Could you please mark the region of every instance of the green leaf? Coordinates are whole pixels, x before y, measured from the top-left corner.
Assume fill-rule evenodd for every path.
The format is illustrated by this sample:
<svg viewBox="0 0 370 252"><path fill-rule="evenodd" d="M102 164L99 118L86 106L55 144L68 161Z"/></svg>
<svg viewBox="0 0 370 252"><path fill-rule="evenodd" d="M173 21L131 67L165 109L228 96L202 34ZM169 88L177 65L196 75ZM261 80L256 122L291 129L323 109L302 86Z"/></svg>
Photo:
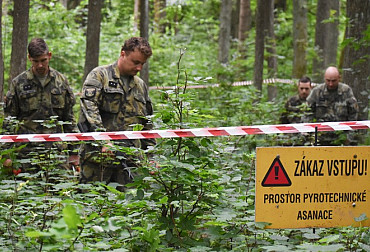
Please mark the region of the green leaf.
<svg viewBox="0 0 370 252"><path fill-rule="evenodd" d="M96 233L103 233L104 231L104 229L100 226L95 225L91 227Z"/></svg>
<svg viewBox="0 0 370 252"><path fill-rule="evenodd" d="M199 252L208 251L212 251L213 249L209 247L203 246L194 246L196 247L192 247L188 250L191 252Z"/></svg>
<svg viewBox="0 0 370 252"><path fill-rule="evenodd" d="M162 204L166 204L168 201L168 196L164 196L160 201L159 203Z"/></svg>
<svg viewBox="0 0 370 252"><path fill-rule="evenodd" d="M255 222L255 224L256 228L263 229L270 225L271 225L271 223L263 222Z"/></svg>
<svg viewBox="0 0 370 252"><path fill-rule="evenodd" d="M241 175L239 176L233 177L230 182L234 182L241 181L242 177Z"/></svg>
<svg viewBox="0 0 370 252"><path fill-rule="evenodd" d="M290 238L289 237L277 235L272 235L269 237L273 240L280 241L286 241Z"/></svg>
<svg viewBox="0 0 370 252"><path fill-rule="evenodd" d="M200 142L201 145L205 147L209 146L212 142L211 141L209 138L202 138Z"/></svg>
<svg viewBox="0 0 370 252"><path fill-rule="evenodd" d="M345 248L344 247L344 246L340 244L330 245L323 245L305 244L301 244L303 245L299 245L296 247L305 251L316 252L321 252L330 251L330 252L334 251L338 251Z"/></svg>
<svg viewBox="0 0 370 252"><path fill-rule="evenodd" d="M133 131L140 131L145 127L143 125L139 124L134 124L136 125L131 125L129 126L133 126Z"/></svg>
<svg viewBox="0 0 370 252"><path fill-rule="evenodd" d="M368 219L366 215L366 213L362 213L359 217L355 217L354 219L356 222L360 222Z"/></svg>
<svg viewBox="0 0 370 252"><path fill-rule="evenodd" d="M289 247L282 245L274 245L272 246L262 246L261 248L265 249L267 251L278 251L276 252L285 251L290 251Z"/></svg>
<svg viewBox="0 0 370 252"><path fill-rule="evenodd" d="M171 233L170 230L166 230L166 234L165 237L167 241L171 241L173 237L172 231Z"/></svg>
<svg viewBox="0 0 370 252"><path fill-rule="evenodd" d="M230 220L235 217L236 217L236 213L232 210L234 209L223 209L221 212L216 215L218 221L226 221Z"/></svg>
<svg viewBox="0 0 370 252"><path fill-rule="evenodd" d="M144 191L140 189L136 191L138 192L137 193L136 197L138 200L142 200L144 197Z"/></svg>
<svg viewBox="0 0 370 252"><path fill-rule="evenodd" d="M81 220L79 215L78 215L76 210L75 207L69 204L63 208L63 218L69 229L77 229L77 227L81 224Z"/></svg>
<svg viewBox="0 0 370 252"><path fill-rule="evenodd" d="M320 239L320 236L317 234L310 233L306 233L302 235L304 236L302 237L306 237L304 238L311 240L315 240Z"/></svg>
<svg viewBox="0 0 370 252"><path fill-rule="evenodd" d="M364 244L363 243L359 243L359 246L365 251L370 251L370 245Z"/></svg>
<svg viewBox="0 0 370 252"><path fill-rule="evenodd" d="M26 236L32 238L37 238L41 236L41 232L37 231L29 231L25 233Z"/></svg>
<svg viewBox="0 0 370 252"><path fill-rule="evenodd" d="M326 237L319 240L319 242L324 243L328 243L326 244L339 240L340 236L341 235L332 235L327 237Z"/></svg>
<svg viewBox="0 0 370 252"><path fill-rule="evenodd" d="M61 183L54 185L54 188L59 189L66 189L70 188L75 185L77 184L74 182L68 182L66 183Z"/></svg>

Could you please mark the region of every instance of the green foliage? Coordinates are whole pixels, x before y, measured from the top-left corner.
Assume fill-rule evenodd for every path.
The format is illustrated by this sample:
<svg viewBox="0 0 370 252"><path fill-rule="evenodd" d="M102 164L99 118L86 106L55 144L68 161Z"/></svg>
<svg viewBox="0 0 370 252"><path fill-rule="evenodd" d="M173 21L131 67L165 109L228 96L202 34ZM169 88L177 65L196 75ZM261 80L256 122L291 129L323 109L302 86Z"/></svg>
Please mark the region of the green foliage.
<svg viewBox="0 0 370 252"><path fill-rule="evenodd" d="M0 144L0 213L0 250L5 251L288 251L368 251L370 242L369 227L265 230L266 223L255 223L255 147L260 146L275 146L281 143L293 144L301 140L297 134L283 135L225 136L219 137L158 139L156 149L147 151L149 159L142 162L134 181L125 192L118 191L114 183L79 184L77 171L60 168L63 155L57 148L41 146L34 148L28 159L17 159L17 153L24 145L18 147ZM245 43L247 58L242 60L237 49L237 41L233 41L229 66L220 66L217 62L217 46L219 1L211 0L204 1L188 0L168 7L167 18L163 21L168 24L166 34L149 34L154 53L150 61L150 86L176 86L169 90L152 90L151 95L155 108L154 124L156 129L167 129L272 124L277 123L285 100L297 90L294 86L280 83L276 84L279 96L272 102L268 102L266 88L259 94L253 86L232 87L230 82L253 79L254 35L253 29ZM65 10L58 1L37 1L31 1L30 18L30 37L39 36L45 37L53 53L52 67L66 74L76 92L81 86L85 46L86 1L82 1L79 7L73 10ZM116 60L122 43L127 37L138 34L133 25L133 1L106 1L104 9L100 45L100 64L107 64ZM291 4L288 11L276 13L276 31L279 66L278 77L290 77L292 64ZM7 157L12 157L15 169L26 163L40 167L35 173L22 172L16 175L4 167L3 163ZM11 19L8 14L3 21L6 25L4 40L6 67L10 58L10 35ZM218 75L226 76L219 88L190 89L188 86L219 83ZM136 155L138 150L113 146L112 150ZM309 13L315 13L316 1L309 1ZM44 126L53 127L60 122L52 118ZM313 44L313 25L309 27L309 44ZM109 160L109 156L101 154L96 157L103 161ZM359 216L354 221L360 223L369 216ZM315 54L313 48L307 60L311 61ZM312 25L315 15L309 14L309 20ZM257 2L252 1L252 10ZM134 127L140 131L140 124Z"/></svg>
<svg viewBox="0 0 370 252"><path fill-rule="evenodd" d="M122 1L114 0L112 1L106 1L105 6L102 11L103 13L103 19L101 24L100 47L99 54L100 52L99 64L102 65L110 64L118 59L121 47L126 39L132 36L139 36L139 32L138 29L135 29L133 23L133 12L134 1Z"/></svg>
<svg viewBox="0 0 370 252"><path fill-rule="evenodd" d="M30 9L29 38L38 37L44 38L47 43L52 54L52 58L50 66L56 69L62 73L65 73L73 89L80 90L83 74L83 60L85 56L85 28L80 26L81 20L85 19L87 14L87 9L82 7L77 8L72 10L68 10L63 7L60 1L49 1L47 2L38 0L30 2ZM28 61L28 65L30 68L30 64Z"/></svg>
<svg viewBox="0 0 370 252"><path fill-rule="evenodd" d="M42 167L37 173L2 174L0 185L0 211L5 214L0 215L0 248L4 251L175 251L183 250L194 251L245 251L258 249L262 251L301 250L319 251L366 250L370 239L368 227L355 228L351 227L309 230L305 229L265 230L266 223L254 223L255 180L255 146L275 145L275 136L228 137L159 139L155 149L148 152L151 160L144 160L134 181L126 192L116 190L117 183L106 185L102 183L80 184L74 171L59 168L61 154L54 148L37 147L29 160L22 160ZM182 50L176 65L176 89L160 92L154 97L157 110L154 121L157 128L185 128L201 126L217 126L242 124L274 123L279 111L275 104L266 102L266 93L260 98L253 87L238 87L222 86L218 89L209 88L200 90L188 89L188 76L185 58L187 51ZM289 92L290 86L279 85L280 92ZM118 150L132 155L137 151L127 148ZM195 78L193 84L200 84L208 78ZM1 148L1 156L7 156L11 151ZM359 216L355 221L362 222L367 216ZM58 124L57 120L51 120L47 125Z"/></svg>

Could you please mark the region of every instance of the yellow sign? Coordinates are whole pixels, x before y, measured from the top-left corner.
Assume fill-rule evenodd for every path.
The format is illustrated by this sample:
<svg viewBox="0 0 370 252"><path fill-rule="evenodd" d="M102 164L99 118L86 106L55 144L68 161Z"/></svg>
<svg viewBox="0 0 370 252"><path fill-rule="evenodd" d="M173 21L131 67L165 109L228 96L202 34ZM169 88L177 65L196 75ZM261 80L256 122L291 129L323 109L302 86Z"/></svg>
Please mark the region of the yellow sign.
<svg viewBox="0 0 370 252"><path fill-rule="evenodd" d="M369 192L370 186L370 146L361 146L357 147L257 147L255 221L270 223L266 228L294 228L317 227L362 226L370 226L370 196Z"/></svg>

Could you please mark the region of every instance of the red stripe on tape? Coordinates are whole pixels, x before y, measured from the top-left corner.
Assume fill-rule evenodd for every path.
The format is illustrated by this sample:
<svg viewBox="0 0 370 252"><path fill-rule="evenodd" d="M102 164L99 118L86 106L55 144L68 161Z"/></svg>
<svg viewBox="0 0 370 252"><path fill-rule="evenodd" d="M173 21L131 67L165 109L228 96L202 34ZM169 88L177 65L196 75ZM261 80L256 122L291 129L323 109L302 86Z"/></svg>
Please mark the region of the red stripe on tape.
<svg viewBox="0 0 370 252"><path fill-rule="evenodd" d="M107 136L111 139L114 140L129 139L125 134L119 134L112 132L102 132L101 135Z"/></svg>
<svg viewBox="0 0 370 252"><path fill-rule="evenodd" d="M264 132L258 128L245 127L241 127L241 131L242 130L246 133L250 135L255 134L264 134Z"/></svg>
<svg viewBox="0 0 370 252"><path fill-rule="evenodd" d="M33 137L36 141L41 141L39 142L46 141L54 142L57 141L64 141L59 137L50 137L50 134L43 134Z"/></svg>
<svg viewBox="0 0 370 252"><path fill-rule="evenodd" d="M292 126L282 125L284 126L276 126L277 129L283 132L288 133L299 133L299 130Z"/></svg>
<svg viewBox="0 0 370 252"><path fill-rule="evenodd" d="M357 130L360 129L369 129L369 127L364 124L358 124L358 122L352 121L348 122L343 122L339 124L344 125L346 125L352 128L353 129Z"/></svg>
<svg viewBox="0 0 370 252"><path fill-rule="evenodd" d="M18 141L17 140L18 135L17 137L17 135L4 135L0 138L6 140L10 140L14 142Z"/></svg>
<svg viewBox="0 0 370 252"><path fill-rule="evenodd" d="M335 131L331 126L323 124L310 124L312 125L308 125L314 128L318 127L317 128L317 130L320 131Z"/></svg>
<svg viewBox="0 0 370 252"><path fill-rule="evenodd" d="M193 137L197 136L190 131L173 130L172 130L169 131L172 132L176 134L177 136L182 137Z"/></svg>
<svg viewBox="0 0 370 252"><path fill-rule="evenodd" d="M77 133L75 134L68 134L67 137L76 137L78 140L83 141L87 141L94 140L96 139L92 136L83 136L83 134L81 133Z"/></svg>
<svg viewBox="0 0 370 252"><path fill-rule="evenodd" d="M145 132L140 133L146 138L161 138L161 136L157 133Z"/></svg>
<svg viewBox="0 0 370 252"><path fill-rule="evenodd" d="M227 131L218 129L208 129L209 132L214 136L223 136L230 135Z"/></svg>
<svg viewBox="0 0 370 252"><path fill-rule="evenodd" d="M41 138L44 139L46 141L51 141L52 142L59 141L63 141L61 138L57 137L49 137L45 138Z"/></svg>

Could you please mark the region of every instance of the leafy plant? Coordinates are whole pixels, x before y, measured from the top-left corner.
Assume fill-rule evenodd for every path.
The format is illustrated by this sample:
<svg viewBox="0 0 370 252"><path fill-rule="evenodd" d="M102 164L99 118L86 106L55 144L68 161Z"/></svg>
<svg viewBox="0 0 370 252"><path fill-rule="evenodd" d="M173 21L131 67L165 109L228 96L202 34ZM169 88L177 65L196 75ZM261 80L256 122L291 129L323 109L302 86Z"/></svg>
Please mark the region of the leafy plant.
<svg viewBox="0 0 370 252"><path fill-rule="evenodd" d="M309 229L292 229L270 230L264 229L267 223L254 223L255 183L255 147L260 146L274 146L301 141L298 134L278 135L230 136L158 139L156 148L145 152L149 158L142 160L135 180L125 192L118 191L114 182L107 185L103 183L81 184L75 170L60 169L60 163L65 154L53 146L37 146L27 159L16 159L16 154L22 148L0 143L0 191L0 251L286 251L290 250L319 251L369 251L370 238L369 227L352 227ZM254 30L245 42L247 49L247 59L241 61L236 50L237 41L232 42L230 65L220 67L217 61L217 45L219 2L212 0L202 1L192 0L181 2L181 6L169 6L168 20L163 20L171 25L166 34L150 34L150 41L154 53L150 60L150 86L175 86L169 90L152 90L151 95L155 109L154 123L156 129L167 129L272 124L277 123L285 100L297 90L291 85L277 83L278 96L274 102L268 102L266 89L259 95L253 86L232 87L231 82L253 79ZM30 36L46 36L53 53L52 66L66 74L77 92L81 84L85 45L84 40L85 28L82 21L86 18L86 0L76 10L65 10L58 1L46 1L36 0L31 2L30 19ZM103 14L100 64L112 63L124 39L138 33L134 29L132 17L133 1L123 1L114 0L106 3ZM280 77L291 76L291 25L292 17L289 10L276 13L276 33ZM5 74L7 80L10 53L10 30L12 19L8 14L3 18ZM14 167L20 167L22 163L30 163L40 168L34 173L9 173L2 164L10 154ZM308 3L310 24L315 20L314 11L316 3L312 0ZM114 146L112 150L136 155L139 150ZM55 117L48 122L42 122L48 127L64 127ZM222 84L217 88L192 89L188 86ZM99 153L97 158L107 162L110 157ZM181 23L175 23L176 10L182 17ZM220 84L216 77L221 74L227 77ZM315 57L313 49L308 54L308 62ZM353 221L360 222L369 217L362 215ZM308 44L313 45L314 36L309 36ZM312 24L309 28L309 34L314 34ZM140 126L136 124L135 129L140 131ZM7 1L3 7L10 7ZM252 0L252 10L256 6Z"/></svg>

